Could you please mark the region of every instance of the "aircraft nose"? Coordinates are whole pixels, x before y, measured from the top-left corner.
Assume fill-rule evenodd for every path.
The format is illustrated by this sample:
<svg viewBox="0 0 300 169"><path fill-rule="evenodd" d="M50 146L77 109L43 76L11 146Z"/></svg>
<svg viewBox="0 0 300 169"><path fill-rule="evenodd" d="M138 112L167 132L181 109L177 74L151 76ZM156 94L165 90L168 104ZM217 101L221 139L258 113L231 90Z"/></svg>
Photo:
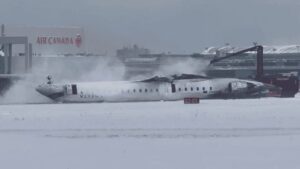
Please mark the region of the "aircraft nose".
<svg viewBox="0 0 300 169"><path fill-rule="evenodd" d="M63 86L59 85L47 84L42 84L40 85L39 85L35 88L37 92L38 92L43 95L52 99L55 99L64 95L64 90Z"/></svg>
<svg viewBox="0 0 300 169"><path fill-rule="evenodd" d="M44 95L47 95L47 90L46 86L42 85L38 85L35 89L35 90Z"/></svg>

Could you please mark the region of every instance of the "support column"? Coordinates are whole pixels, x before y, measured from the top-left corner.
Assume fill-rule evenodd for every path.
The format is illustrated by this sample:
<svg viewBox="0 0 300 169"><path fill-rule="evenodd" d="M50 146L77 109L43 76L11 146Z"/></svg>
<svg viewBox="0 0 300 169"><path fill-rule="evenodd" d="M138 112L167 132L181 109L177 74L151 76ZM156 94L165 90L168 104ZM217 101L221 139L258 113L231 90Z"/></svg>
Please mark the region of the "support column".
<svg viewBox="0 0 300 169"><path fill-rule="evenodd" d="M1 26L1 35L2 37L5 36L5 25L3 23Z"/></svg>
<svg viewBox="0 0 300 169"><path fill-rule="evenodd" d="M9 44L7 45L8 49L8 54L7 58L8 56L7 61L8 61L7 68L7 74L11 74L12 72L12 44Z"/></svg>
<svg viewBox="0 0 300 169"><path fill-rule="evenodd" d="M32 70L32 45L33 44L29 43L29 47L28 56L28 60L29 72L33 71Z"/></svg>
<svg viewBox="0 0 300 169"><path fill-rule="evenodd" d="M9 60L8 62L9 58L8 60L9 56L8 44L3 44L4 59L4 74L7 74L8 73L8 69L9 65L8 67L9 63L8 65Z"/></svg>
<svg viewBox="0 0 300 169"><path fill-rule="evenodd" d="M260 81L260 79L261 81L264 73L264 71L263 67L264 67L263 63L264 65L263 60L263 47L261 46L257 46L257 64L256 62L257 66L256 64L257 68L256 79Z"/></svg>
<svg viewBox="0 0 300 169"><path fill-rule="evenodd" d="M25 49L24 53L25 57L25 72L28 73L29 71L29 54L28 56L29 51L29 47L28 43L25 43Z"/></svg>

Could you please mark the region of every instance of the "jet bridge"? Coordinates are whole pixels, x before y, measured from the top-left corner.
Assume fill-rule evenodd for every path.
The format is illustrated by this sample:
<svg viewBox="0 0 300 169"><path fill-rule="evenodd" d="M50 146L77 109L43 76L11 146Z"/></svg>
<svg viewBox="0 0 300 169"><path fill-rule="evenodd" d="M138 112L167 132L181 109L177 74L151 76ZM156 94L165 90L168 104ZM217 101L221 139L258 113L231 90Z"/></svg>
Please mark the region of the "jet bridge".
<svg viewBox="0 0 300 169"><path fill-rule="evenodd" d="M236 56L238 56L247 52L255 51L257 52L256 59L256 77L255 79L259 81L262 79L264 73L263 64L263 46L259 46L261 45L257 46L256 46L249 48L233 53L231 53L223 57L219 57L214 59L210 61L210 64L214 64L215 63L226 59L229 58Z"/></svg>
<svg viewBox="0 0 300 169"><path fill-rule="evenodd" d="M297 92L298 94L299 88L299 80L298 75L293 72L291 73L280 74L272 75L264 75L263 51L263 46L259 45L256 45L256 46L249 48L233 53L231 53L223 57L216 58L210 61L210 64L213 64L223 60L226 59L236 56L238 56L244 53L254 51L256 52L256 75L255 80L265 83L274 85L280 87L281 87L282 91L281 93L281 97L294 97Z"/></svg>

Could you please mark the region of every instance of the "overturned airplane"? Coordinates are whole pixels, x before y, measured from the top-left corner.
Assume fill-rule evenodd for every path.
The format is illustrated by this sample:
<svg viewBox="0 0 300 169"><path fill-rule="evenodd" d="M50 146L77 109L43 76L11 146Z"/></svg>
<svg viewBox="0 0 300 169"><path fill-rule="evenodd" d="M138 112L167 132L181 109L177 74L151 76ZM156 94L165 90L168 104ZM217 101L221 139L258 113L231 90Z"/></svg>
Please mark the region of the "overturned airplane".
<svg viewBox="0 0 300 169"><path fill-rule="evenodd" d="M50 78L48 79L48 83L39 85L36 90L43 95L57 102L71 103L100 102L127 102L150 101L170 101L183 100L186 98L213 99L245 98L252 98L276 96L280 96L281 89L273 85L263 83L251 80L246 80L234 78L211 78L199 75L185 74L180 75L175 75L167 77L160 77L156 76L152 78L140 81L91 82L74 83L66 84L54 84Z"/></svg>

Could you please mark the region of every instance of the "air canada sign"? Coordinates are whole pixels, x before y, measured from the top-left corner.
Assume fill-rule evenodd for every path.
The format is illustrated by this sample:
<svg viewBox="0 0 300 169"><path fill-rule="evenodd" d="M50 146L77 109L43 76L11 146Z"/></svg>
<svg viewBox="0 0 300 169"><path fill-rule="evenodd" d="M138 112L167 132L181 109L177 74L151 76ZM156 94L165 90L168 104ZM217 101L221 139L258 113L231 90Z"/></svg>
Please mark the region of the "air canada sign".
<svg viewBox="0 0 300 169"><path fill-rule="evenodd" d="M42 45L74 45L78 47L78 48L80 47L82 43L82 39L80 35L76 35L76 37L66 37L50 36L38 36L36 42L37 44Z"/></svg>

